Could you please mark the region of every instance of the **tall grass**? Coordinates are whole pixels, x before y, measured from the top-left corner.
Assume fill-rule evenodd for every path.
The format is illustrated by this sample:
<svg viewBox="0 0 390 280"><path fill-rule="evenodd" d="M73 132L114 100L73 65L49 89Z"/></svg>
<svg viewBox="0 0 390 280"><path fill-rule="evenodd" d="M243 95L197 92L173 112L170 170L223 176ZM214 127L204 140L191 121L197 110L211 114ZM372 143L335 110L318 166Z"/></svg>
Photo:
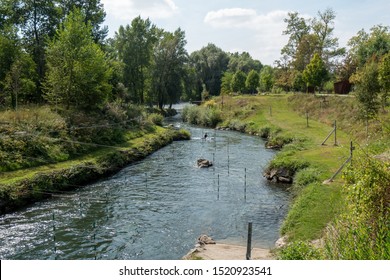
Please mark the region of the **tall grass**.
<svg viewBox="0 0 390 280"><path fill-rule="evenodd" d="M325 249L326 257L330 259L365 260L390 260L390 164L372 159L366 159L359 161L345 173L346 184L344 187L347 194L347 200L348 206L338 220L327 227L325 238Z"/></svg>

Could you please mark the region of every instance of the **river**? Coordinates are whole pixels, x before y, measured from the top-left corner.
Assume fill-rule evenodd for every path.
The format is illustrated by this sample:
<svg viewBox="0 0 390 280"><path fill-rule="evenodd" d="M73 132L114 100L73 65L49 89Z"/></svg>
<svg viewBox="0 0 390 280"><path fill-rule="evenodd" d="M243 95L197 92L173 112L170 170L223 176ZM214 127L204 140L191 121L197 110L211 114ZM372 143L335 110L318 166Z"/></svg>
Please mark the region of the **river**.
<svg viewBox="0 0 390 280"><path fill-rule="evenodd" d="M176 126L189 129L193 140L174 143L156 152L140 162L128 166L114 176L98 182L38 203L16 212L0 216L0 259L158 259L181 259L195 244L199 235L206 234L214 238L217 242L244 245L246 242L248 221L253 223L253 245L257 247L272 248L279 235L279 229L288 209L290 194L282 187L268 182L262 177L263 169L276 153L264 148L264 142L261 138L230 131L219 131L185 125L177 117L168 120ZM198 158L214 159L214 166L207 169L200 169L195 166ZM208 136L207 141L201 139L206 132Z"/></svg>

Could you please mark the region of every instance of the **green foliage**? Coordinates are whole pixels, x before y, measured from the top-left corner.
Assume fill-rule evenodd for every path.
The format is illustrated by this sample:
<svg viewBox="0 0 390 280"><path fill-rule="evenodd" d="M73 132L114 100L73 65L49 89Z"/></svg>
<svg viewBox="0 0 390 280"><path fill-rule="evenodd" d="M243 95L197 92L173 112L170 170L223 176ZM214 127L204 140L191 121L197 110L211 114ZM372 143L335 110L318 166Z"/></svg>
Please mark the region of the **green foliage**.
<svg viewBox="0 0 390 280"><path fill-rule="evenodd" d="M323 173L317 168L313 167L307 167L296 172L294 179L294 183L293 188L295 194L299 194L302 189L303 189L310 184L315 183L319 183L323 177Z"/></svg>
<svg viewBox="0 0 390 280"><path fill-rule="evenodd" d="M126 88L128 88L130 96L125 99L127 101L132 101L138 104L144 104L145 100L146 94L151 88L151 76L153 48L158 40L158 31L155 25L153 25L149 19L143 20L140 16L132 20L131 24L125 27L121 26L115 36L114 43L116 49L118 53L119 59L124 63L123 82Z"/></svg>
<svg viewBox="0 0 390 280"><path fill-rule="evenodd" d="M333 259L378 260L390 260L390 174L389 170L390 164L372 159L366 159L361 161L354 161L354 165L346 171L345 175L346 183L344 188L347 194L347 207L344 213L340 216L339 220L328 227L326 238L326 253L328 258Z"/></svg>
<svg viewBox="0 0 390 280"><path fill-rule="evenodd" d="M390 34L388 26L377 25L371 28L369 34L363 29L358 32L357 35L353 37L349 40L348 44L350 48L349 54L353 60L355 64L359 67L363 67L366 63L373 60L377 62L379 61L379 59L390 51Z"/></svg>
<svg viewBox="0 0 390 280"><path fill-rule="evenodd" d="M111 87L109 82L111 71L107 64L104 54L98 45L94 43L91 34L91 26L84 23L85 18L80 11L76 10L69 14L62 27L58 30L56 38L50 42L47 53L48 71L45 85L47 90L46 97L49 102L53 104L64 104L68 109L72 106L79 109L88 110L94 110L100 107L106 100L111 91Z"/></svg>
<svg viewBox="0 0 390 280"><path fill-rule="evenodd" d="M186 40L185 39L185 34L180 28L173 33L164 32L158 43L155 47L153 54L154 63L153 68L151 81L152 87L149 96L153 103L157 103L161 110L165 104L171 105L178 102L183 91L182 82L185 72L184 65L187 60L188 55L185 49Z"/></svg>
<svg viewBox="0 0 390 280"><path fill-rule="evenodd" d="M323 258L323 257L320 250L316 248L312 245L307 242L297 241L299 242L294 242L289 244L278 251L278 258L282 260L319 260Z"/></svg>
<svg viewBox="0 0 390 280"><path fill-rule="evenodd" d="M148 120L152 123L156 125L161 126L163 125L163 121L164 117L160 114L157 113L153 113L148 116Z"/></svg>
<svg viewBox="0 0 390 280"><path fill-rule="evenodd" d="M252 70L259 72L263 66L260 61L256 60L254 60L248 52L242 52L241 54L237 52L230 54L228 67L228 71L234 73L238 71L243 71L244 73L248 73Z"/></svg>
<svg viewBox="0 0 390 280"><path fill-rule="evenodd" d="M327 76L327 71L325 65L323 61L318 53L316 53L307 66L303 72L303 79L306 83L309 88L309 86L316 87L321 87L324 81L326 80Z"/></svg>
<svg viewBox="0 0 390 280"><path fill-rule="evenodd" d="M259 85L260 79L260 77L257 71L255 70L251 70L248 75L245 84L245 86L248 91L253 94L253 93L257 92L257 89Z"/></svg>
<svg viewBox="0 0 390 280"><path fill-rule="evenodd" d="M260 74L260 90L264 92L269 92L272 88L274 84L274 80L273 71L272 67L268 66L264 66L261 71Z"/></svg>
<svg viewBox="0 0 390 280"><path fill-rule="evenodd" d="M198 80L200 84L204 84L207 90L212 96L216 96L220 94L221 88L221 81L223 73L227 70L229 59L227 53L213 44L209 44L198 51L193 52L190 56L191 63L193 64L196 71L198 75ZM200 93L203 89L199 89Z"/></svg>
<svg viewBox="0 0 390 280"><path fill-rule="evenodd" d="M378 65L376 62L372 62L366 64L361 71L358 72L354 77L354 81L356 85L356 97L359 102L361 106L361 115L366 118L372 118L377 115L380 105L379 93L380 91L380 85L378 79Z"/></svg>
<svg viewBox="0 0 390 280"><path fill-rule="evenodd" d="M221 80L221 94L230 94L231 92L231 86L234 74L232 72L226 71L226 73L225 71Z"/></svg>
<svg viewBox="0 0 390 280"><path fill-rule="evenodd" d="M383 57L380 63L378 71L379 77L379 82L382 89L381 99L382 107L385 108L387 104L387 100L389 96L390 92L390 52L383 56Z"/></svg>
<svg viewBox="0 0 390 280"><path fill-rule="evenodd" d="M216 127L217 125L221 120L221 111L215 108L211 108L196 106L186 106L183 110L182 114L183 120L191 124L199 125L209 127Z"/></svg>
<svg viewBox="0 0 390 280"><path fill-rule="evenodd" d="M12 65L4 80L4 90L7 94L12 108L17 110L18 104L25 104L29 102L34 100L34 96L36 92L36 80L37 80L35 68L36 67L34 62L28 54L22 53L15 61Z"/></svg>
<svg viewBox="0 0 390 280"><path fill-rule="evenodd" d="M247 77L246 77L245 73L239 70L233 75L231 83L231 91L234 92L239 93L243 93L245 90L245 85Z"/></svg>

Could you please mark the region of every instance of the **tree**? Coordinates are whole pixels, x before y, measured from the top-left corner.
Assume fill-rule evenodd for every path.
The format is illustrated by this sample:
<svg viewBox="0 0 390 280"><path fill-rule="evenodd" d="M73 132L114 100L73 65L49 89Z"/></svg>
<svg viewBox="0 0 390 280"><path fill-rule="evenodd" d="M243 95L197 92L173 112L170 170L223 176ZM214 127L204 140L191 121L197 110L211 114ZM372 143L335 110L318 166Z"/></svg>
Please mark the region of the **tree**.
<svg viewBox="0 0 390 280"><path fill-rule="evenodd" d="M19 40L17 36L17 31L15 28L7 26L0 30L0 81L4 80L5 77L9 70L10 70L11 66L19 54L20 52L20 47Z"/></svg>
<svg viewBox="0 0 390 280"><path fill-rule="evenodd" d="M260 73L260 90L264 92L268 92L271 91L274 84L274 72L271 66L265 65L267 66L264 66Z"/></svg>
<svg viewBox="0 0 390 280"><path fill-rule="evenodd" d="M91 33L92 28L90 24L85 24L85 16L77 9L70 13L63 24L58 30L55 38L49 42L47 54L47 60L48 70L46 78L46 99L50 102L56 104L64 104L68 110L71 106L85 110L92 110L96 109L102 105L111 91L111 87L109 82L111 71L107 64L104 53L96 43L94 43Z"/></svg>
<svg viewBox="0 0 390 280"><path fill-rule="evenodd" d="M383 56L383 57L380 63L378 71L379 77L379 83L382 89L381 100L382 98L382 107L385 108L390 91L390 52Z"/></svg>
<svg viewBox="0 0 390 280"><path fill-rule="evenodd" d="M253 70L251 70L248 75L246 80L245 85L248 91L253 94L256 92L259 85L260 79L259 73L257 71Z"/></svg>
<svg viewBox="0 0 390 280"><path fill-rule="evenodd" d="M151 98L152 100L156 101L160 109L162 109L164 105L169 104L171 108L173 103L178 102L183 91L182 83L185 72L184 63L186 62L188 55L185 49L186 40L185 39L185 34L180 28L173 33L167 32L162 32L162 37L159 41L154 50L153 57L154 62L152 79Z"/></svg>
<svg viewBox="0 0 390 280"><path fill-rule="evenodd" d="M232 92L243 93L245 90L245 83L247 78L244 72L240 70L239 70L233 75L231 83L231 88Z"/></svg>
<svg viewBox="0 0 390 280"><path fill-rule="evenodd" d="M16 111L18 107L18 104L27 102L32 100L36 89L36 84L35 84L37 77L36 78L35 64L31 57L25 53L21 53L11 67L5 78L4 85L4 89L8 94L10 98L11 107Z"/></svg>
<svg viewBox="0 0 390 280"><path fill-rule="evenodd" d="M306 83L307 87L321 87L324 81L326 80L327 76L327 71L325 65L323 61L318 53L316 53L312 59L303 72L303 79Z"/></svg>
<svg viewBox="0 0 390 280"><path fill-rule="evenodd" d="M190 57L192 64L196 70L198 74L198 78L200 83L205 86L205 90L209 92L212 95L216 96L220 94L221 88L221 81L223 73L227 70L227 68L229 61L229 56L224 51L213 44L210 43L205 47L198 51L193 52Z"/></svg>
<svg viewBox="0 0 390 280"><path fill-rule="evenodd" d="M289 35L289 40L286 46L281 51L282 55L286 55L292 60L295 58L297 49L301 41L304 36L309 34L310 30L310 26L305 18L299 16L298 12L288 12L288 18L284 18L284 22L288 24L285 31L283 31L283 35Z"/></svg>
<svg viewBox="0 0 390 280"><path fill-rule="evenodd" d="M332 9L326 9L324 12L318 11L318 17L308 20L302 17L301 18L297 12L287 14L289 17L284 20L287 24L287 29L282 33L285 35L290 35L289 40L287 45L282 49L281 54L286 55L295 70L303 71L315 53L319 54L323 60L329 72L335 65L335 59L344 54L346 49L338 47L338 38L333 37L335 13Z"/></svg>
<svg viewBox="0 0 390 280"><path fill-rule="evenodd" d="M121 26L115 36L115 44L118 51L119 58L124 64L124 75L123 73L124 84L129 90L130 98L133 102L144 105L146 93L150 91L151 83L151 73L153 49L158 40L157 28L153 25L149 19L144 20L139 16L132 21L131 25L127 25L126 27Z"/></svg>
<svg viewBox="0 0 390 280"><path fill-rule="evenodd" d="M61 21L60 10L57 5L56 1L44 0L37 1L37 0L6 0L1 2L1 10L7 11L7 14L3 15L3 19L7 24L15 26L19 29L22 36L22 40L23 46L32 57L36 65L39 79L37 79L37 92L35 98L38 102L41 98L41 83L45 75L45 51L47 40L53 37L60 22ZM9 7L13 7L10 10Z"/></svg>
<svg viewBox="0 0 390 280"><path fill-rule="evenodd" d="M94 39L95 43L103 44L105 37L107 36L108 30L107 26L101 27L101 24L104 22L106 14L103 5L100 0L58 0L59 6L62 10L63 17L65 18L72 10L76 8L83 12L85 16L84 21L85 24L90 23L92 27L92 35Z"/></svg>
<svg viewBox="0 0 390 280"><path fill-rule="evenodd" d="M390 52L390 32L388 26L383 26L379 25L371 28L369 33L365 32L364 29L359 31L356 36L353 37L349 40L348 45L350 48L349 55L357 67L362 67L368 62L372 60L379 62L382 56Z"/></svg>
<svg viewBox="0 0 390 280"><path fill-rule="evenodd" d="M318 18L314 18L312 21L312 29L318 40L318 48L319 54L327 67L328 71L334 66L333 59L345 54L345 48L338 48L338 38L333 37L334 25L334 21L336 17L336 13L330 7L323 12L319 11L318 14Z"/></svg>
<svg viewBox="0 0 390 280"><path fill-rule="evenodd" d="M380 105L379 94L380 90L380 86L378 78L378 64L374 61L365 64L364 68L355 75L354 74L353 81L356 86L356 97L360 104L362 108L361 112L364 117L368 119L375 117L377 115Z"/></svg>
<svg viewBox="0 0 390 280"><path fill-rule="evenodd" d="M244 52L240 54L241 53L235 52L237 53L230 54L228 67L228 71L232 72L233 73L237 72L239 70L243 71L244 73L248 73L252 70L260 71L263 66L259 60L254 60L248 52Z"/></svg>
<svg viewBox="0 0 390 280"><path fill-rule="evenodd" d="M225 71L223 75L221 81L221 94L230 94L231 92L231 86L234 73L233 73L229 71Z"/></svg>

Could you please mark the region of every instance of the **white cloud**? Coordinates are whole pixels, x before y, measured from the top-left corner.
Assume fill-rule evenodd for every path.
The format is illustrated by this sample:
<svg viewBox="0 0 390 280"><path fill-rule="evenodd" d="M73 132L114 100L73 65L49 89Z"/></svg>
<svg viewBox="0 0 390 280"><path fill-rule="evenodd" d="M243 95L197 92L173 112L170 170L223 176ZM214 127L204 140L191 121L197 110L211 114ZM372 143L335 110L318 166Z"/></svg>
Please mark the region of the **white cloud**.
<svg viewBox="0 0 390 280"><path fill-rule="evenodd" d="M224 28L235 27L242 27L249 26L256 19L257 15L256 11L251 9L234 8L230 9L223 9L216 11L212 11L207 14L204 20L205 23L209 24L214 27L220 27Z"/></svg>
<svg viewBox="0 0 390 280"><path fill-rule="evenodd" d="M258 14L256 10L248 9L235 8L233 9L224 9L209 12L204 19L204 22L216 29L240 29L248 35L243 43L242 38L237 38L236 44L238 45L234 48L251 50L249 51L252 55L269 64L272 64L272 60L280 56L280 49L287 43L288 37L282 35L283 30L287 27L283 20L288 16L288 11L277 10L264 14ZM235 32L231 32L232 36L239 33Z"/></svg>
<svg viewBox="0 0 390 280"><path fill-rule="evenodd" d="M156 19L169 18L173 16L179 12L179 9L173 0L144 0L140 1L134 0L101 0L108 15L114 18L121 20L131 20L135 17L139 15L145 18L147 17L152 19Z"/></svg>

